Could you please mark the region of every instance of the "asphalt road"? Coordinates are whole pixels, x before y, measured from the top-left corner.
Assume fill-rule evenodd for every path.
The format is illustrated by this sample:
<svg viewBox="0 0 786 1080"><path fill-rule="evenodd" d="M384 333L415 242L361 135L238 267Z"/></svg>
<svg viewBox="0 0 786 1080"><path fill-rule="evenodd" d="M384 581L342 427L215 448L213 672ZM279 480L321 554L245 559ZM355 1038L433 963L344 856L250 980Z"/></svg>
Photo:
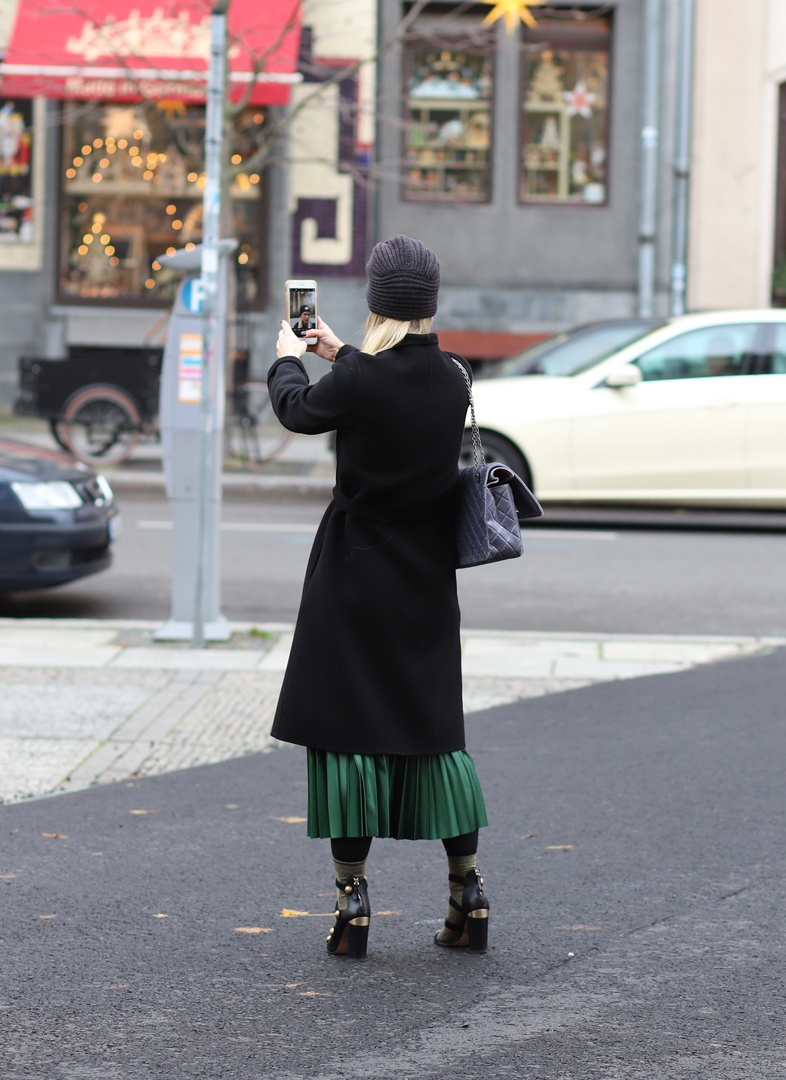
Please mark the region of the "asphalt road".
<svg viewBox="0 0 786 1080"><path fill-rule="evenodd" d="M473 715L467 733L487 798L491 827L482 831L480 864L491 901L490 950L484 957L432 946L445 906L444 861L438 843L375 841L369 868L373 918L367 963L328 957L323 948L334 900L327 842L306 840L302 821L306 794L302 751L288 750L0 809L2 1080L442 1080L526 1077L538 1080L771 1080L786 1074L783 861L786 649L768 656L697 668L685 673L600 685ZM310 914L281 917L282 909Z"/></svg>
<svg viewBox="0 0 786 1080"><path fill-rule="evenodd" d="M715 529L706 529L706 516L696 520L701 527L661 527L670 516L570 511L525 529L525 555L521 560L459 572L463 620L466 627L543 631L784 635L786 630L786 533L756 527L756 517L726 514ZM227 618L244 621L292 621L296 613L308 551L326 500L258 495L224 502L223 607ZM56 590L0 597L0 615L71 617L165 619L169 615L172 550L169 507L164 497L135 497L125 492L120 500L125 530L117 546L112 570ZM750 532L732 527L747 522Z"/></svg>

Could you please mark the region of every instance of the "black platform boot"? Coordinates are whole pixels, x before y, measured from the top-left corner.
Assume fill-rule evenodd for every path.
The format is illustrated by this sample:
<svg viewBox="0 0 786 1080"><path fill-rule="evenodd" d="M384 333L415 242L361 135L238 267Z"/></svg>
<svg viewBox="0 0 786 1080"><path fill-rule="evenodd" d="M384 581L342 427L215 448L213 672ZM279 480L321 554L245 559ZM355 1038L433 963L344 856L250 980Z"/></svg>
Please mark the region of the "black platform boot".
<svg viewBox="0 0 786 1080"><path fill-rule="evenodd" d="M489 903L483 891L483 881L477 868L472 868L463 877L449 874L449 881L454 884L463 886L462 898L460 904L450 896L449 903L451 908L458 913L456 920L446 919L444 928L435 935L435 943L444 947L469 947L470 951L483 952L487 949L488 933Z"/></svg>
<svg viewBox="0 0 786 1080"><path fill-rule="evenodd" d="M335 912L336 920L327 937L327 952L333 955L345 955L354 959L365 959L370 921L370 908L366 877L353 877L342 880L336 880L337 889L342 889L347 899L346 907L339 906Z"/></svg>

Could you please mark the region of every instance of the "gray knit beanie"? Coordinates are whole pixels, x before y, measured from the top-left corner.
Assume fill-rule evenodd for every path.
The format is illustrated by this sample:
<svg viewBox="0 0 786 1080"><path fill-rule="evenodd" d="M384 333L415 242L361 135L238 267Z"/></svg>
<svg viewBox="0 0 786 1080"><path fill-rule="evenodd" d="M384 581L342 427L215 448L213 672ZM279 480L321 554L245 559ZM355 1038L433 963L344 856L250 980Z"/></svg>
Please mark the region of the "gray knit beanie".
<svg viewBox="0 0 786 1080"><path fill-rule="evenodd" d="M419 241L399 234L388 241L379 243L374 247L366 268L367 274L366 300L370 311L381 316L403 321L433 317L437 310L441 270L436 255Z"/></svg>

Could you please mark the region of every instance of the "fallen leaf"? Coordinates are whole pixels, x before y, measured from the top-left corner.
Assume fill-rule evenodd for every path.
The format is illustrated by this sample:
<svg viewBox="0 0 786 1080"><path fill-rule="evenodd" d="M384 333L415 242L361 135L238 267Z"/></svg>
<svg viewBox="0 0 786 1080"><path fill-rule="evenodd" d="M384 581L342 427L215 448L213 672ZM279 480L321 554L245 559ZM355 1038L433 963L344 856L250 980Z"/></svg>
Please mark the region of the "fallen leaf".
<svg viewBox="0 0 786 1080"><path fill-rule="evenodd" d="M300 992L298 996L310 997L321 996L333 996L330 994L321 993L314 991L307 991L305 992Z"/></svg>
<svg viewBox="0 0 786 1080"><path fill-rule="evenodd" d="M385 915L393 916L397 916L401 914L396 911L380 911L378 912L372 913L372 916L387 916Z"/></svg>
<svg viewBox="0 0 786 1080"><path fill-rule="evenodd" d="M281 817L271 816L271 820L276 820L287 824L302 823L306 822L307 818L303 817L293 816L289 816Z"/></svg>
<svg viewBox="0 0 786 1080"><path fill-rule="evenodd" d="M19 832L20 830L21 829L17 828L10 831L10 835L13 835Z"/></svg>
<svg viewBox="0 0 786 1080"><path fill-rule="evenodd" d="M266 934L272 932L272 929L257 927L240 927L234 928L234 932L238 932L248 934Z"/></svg>
<svg viewBox="0 0 786 1080"><path fill-rule="evenodd" d="M49 838L67 839L69 836L61 834L53 833L42 833L43 836Z"/></svg>
<svg viewBox="0 0 786 1080"><path fill-rule="evenodd" d="M334 917L334 911L327 913L311 913L304 911L284 908L281 912L281 917Z"/></svg>
<svg viewBox="0 0 786 1080"><path fill-rule="evenodd" d="M56 914L49 914L47 915L43 915L39 916L39 919L45 920L57 918Z"/></svg>
<svg viewBox="0 0 786 1080"><path fill-rule="evenodd" d="M101 856L104 854L101 852L92 852L91 854L94 856Z"/></svg>
<svg viewBox="0 0 786 1080"><path fill-rule="evenodd" d="M537 834L532 833L528 833L521 837L522 840L536 837Z"/></svg>
<svg viewBox="0 0 786 1080"><path fill-rule="evenodd" d="M286 988L295 988L301 985L307 985L307 983L305 982L297 982L299 983L288 984L284 984L285 989Z"/></svg>
<svg viewBox="0 0 786 1080"><path fill-rule="evenodd" d="M160 913L153 915L154 918L162 919L165 918L169 918L168 914Z"/></svg>
<svg viewBox="0 0 786 1080"><path fill-rule="evenodd" d="M14 874L8 874L4 875L0 875L0 879L2 879L6 880L15 878L18 875Z"/></svg>
<svg viewBox="0 0 786 1080"><path fill-rule="evenodd" d="M546 850L568 850L573 849L574 845L555 845L551 846L547 846Z"/></svg>
<svg viewBox="0 0 786 1080"><path fill-rule="evenodd" d="M129 811L130 814L135 815L145 815L151 813L157 813L161 812L160 809L153 810L141 809L134 809Z"/></svg>
<svg viewBox="0 0 786 1080"><path fill-rule="evenodd" d="M225 808L228 809L237 809L240 807L236 804L226 804Z"/></svg>
<svg viewBox="0 0 786 1080"><path fill-rule="evenodd" d="M596 926L595 927L587 926L580 924L578 925L568 926L563 929L568 930L572 930L576 931L580 930L595 931L602 929Z"/></svg>

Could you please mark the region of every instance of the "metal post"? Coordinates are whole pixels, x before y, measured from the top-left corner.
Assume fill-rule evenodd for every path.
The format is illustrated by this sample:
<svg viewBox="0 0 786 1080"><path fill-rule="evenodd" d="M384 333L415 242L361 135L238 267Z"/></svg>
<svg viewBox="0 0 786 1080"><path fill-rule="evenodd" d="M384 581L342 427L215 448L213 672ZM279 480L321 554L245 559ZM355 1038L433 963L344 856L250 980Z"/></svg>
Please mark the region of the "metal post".
<svg viewBox="0 0 786 1080"><path fill-rule="evenodd" d="M643 37L644 62L643 67L643 108L641 138L642 160L639 226L639 253L638 314L645 317L654 315L656 263L658 154L660 113L660 73L662 0L644 0Z"/></svg>
<svg viewBox="0 0 786 1080"><path fill-rule="evenodd" d="M686 309L688 236L689 220L689 199L691 158L695 0L679 0L678 41L677 57L678 63L677 106L674 163L674 195L672 257L670 280L670 315L683 315Z"/></svg>
<svg viewBox="0 0 786 1080"><path fill-rule="evenodd" d="M193 627L193 647L204 647L204 597L207 559L208 513L213 469L221 467L212 454L212 431L215 412L211 404L215 391L215 362L217 337L223 330L219 318L219 267L223 148L224 107L226 87L227 0L218 0L211 13L211 43L207 98L205 149L206 181L204 191L201 273L203 293L203 354L200 407L199 470L196 576ZM214 558L219 554L211 551Z"/></svg>

